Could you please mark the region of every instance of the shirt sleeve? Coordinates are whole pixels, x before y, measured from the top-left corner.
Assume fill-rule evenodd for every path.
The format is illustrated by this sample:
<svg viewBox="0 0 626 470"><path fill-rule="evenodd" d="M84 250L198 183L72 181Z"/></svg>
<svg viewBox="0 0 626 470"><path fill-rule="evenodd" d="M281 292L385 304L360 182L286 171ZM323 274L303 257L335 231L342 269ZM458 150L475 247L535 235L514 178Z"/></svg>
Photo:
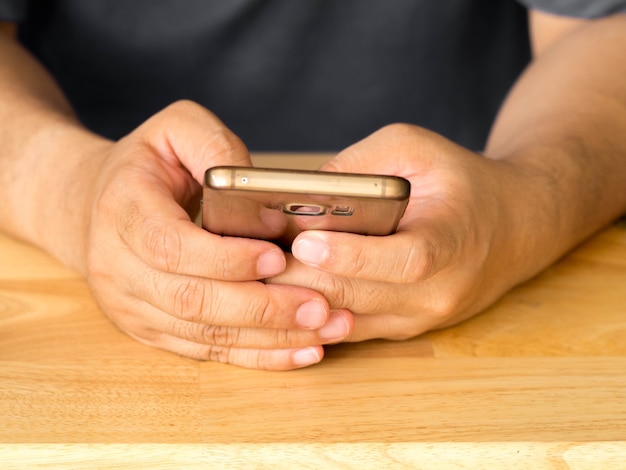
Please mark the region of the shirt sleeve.
<svg viewBox="0 0 626 470"><path fill-rule="evenodd" d="M25 19L27 10L28 0L0 0L0 21L6 21L17 22Z"/></svg>
<svg viewBox="0 0 626 470"><path fill-rule="evenodd" d="M568 16L582 18L597 18L618 13L626 13L626 0L519 0L517 1L530 9L534 9L557 15Z"/></svg>

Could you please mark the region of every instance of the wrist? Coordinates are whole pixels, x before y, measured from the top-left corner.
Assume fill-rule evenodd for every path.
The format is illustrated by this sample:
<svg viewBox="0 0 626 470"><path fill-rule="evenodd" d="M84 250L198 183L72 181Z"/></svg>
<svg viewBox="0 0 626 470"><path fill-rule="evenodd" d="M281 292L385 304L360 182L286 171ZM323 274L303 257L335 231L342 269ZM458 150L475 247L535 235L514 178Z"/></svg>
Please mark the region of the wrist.
<svg viewBox="0 0 626 470"><path fill-rule="evenodd" d="M501 194L502 210L505 215L508 241L505 245L521 274L520 282L532 277L556 261L574 247L606 224L601 210L593 209L594 204L581 201L580 192L584 186L581 182L585 177L583 170L576 162L578 157L573 149L533 146L529 146L513 153L494 158L504 171L499 180Z"/></svg>
<svg viewBox="0 0 626 470"><path fill-rule="evenodd" d="M106 149L112 144L99 136L93 134L73 121L63 121L41 127L30 136L24 148L22 168L29 170L28 178L24 178L22 185L22 193L28 195L23 197L15 220L19 222L17 235L38 246L68 266L83 272L85 263L85 242L90 218L93 190Z"/></svg>

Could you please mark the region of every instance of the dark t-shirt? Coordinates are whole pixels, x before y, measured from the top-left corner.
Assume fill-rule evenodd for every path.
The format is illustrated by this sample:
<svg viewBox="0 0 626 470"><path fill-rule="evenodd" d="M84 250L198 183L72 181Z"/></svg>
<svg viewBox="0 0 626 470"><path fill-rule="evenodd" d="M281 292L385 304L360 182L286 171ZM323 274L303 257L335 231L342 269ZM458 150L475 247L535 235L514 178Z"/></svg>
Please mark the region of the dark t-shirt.
<svg viewBox="0 0 626 470"><path fill-rule="evenodd" d="M58 81L86 126L107 137L120 138L167 104L182 98L194 100L214 111L252 150L339 150L390 122L408 122L431 128L464 145L477 150L483 146L493 118L508 89L530 59L525 7L512 0L240 0L30 0L0 0L0 17L20 20L20 40L46 65ZM570 1L527 0L523 3L557 12L595 16L626 8L621 0Z"/></svg>

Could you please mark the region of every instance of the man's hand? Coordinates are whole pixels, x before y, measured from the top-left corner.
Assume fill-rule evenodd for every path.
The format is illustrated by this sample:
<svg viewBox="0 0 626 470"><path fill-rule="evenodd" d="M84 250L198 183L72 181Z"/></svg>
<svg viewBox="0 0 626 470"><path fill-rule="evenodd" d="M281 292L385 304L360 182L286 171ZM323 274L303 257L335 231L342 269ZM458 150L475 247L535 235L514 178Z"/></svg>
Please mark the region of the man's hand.
<svg viewBox="0 0 626 470"><path fill-rule="evenodd" d="M289 369L317 363L324 356L321 344L344 339L351 327L351 315L345 311L331 311L323 295L308 288L280 285L267 285L258 281L285 270L285 256L277 246L265 241L224 237L208 233L193 223L185 208L197 198L205 168L217 165L250 165L246 147L216 117L198 105L183 102L175 104L152 118L127 137L105 148L95 161L100 162L93 185L83 271L95 296L106 313L119 328L140 341L187 356L258 368Z"/></svg>
<svg viewBox="0 0 626 470"><path fill-rule="evenodd" d="M408 178L413 185L411 202L396 234L379 238L327 232L304 232L293 242L293 256L284 274L274 277L273 282L304 286L323 292L333 308L347 308L355 314L354 330L347 339L354 341L372 338L407 338L433 328L451 325L481 311L510 288L536 274L580 242L625 213L626 146L623 137L626 126L626 98L624 48L626 44L626 14L595 20L575 20L533 11L531 28L535 59L510 92L493 127L483 157L458 146L437 135L416 127L400 125L388 127L346 150L331 163L327 170L394 174Z"/></svg>
<svg viewBox="0 0 626 470"><path fill-rule="evenodd" d="M119 328L140 341L190 357L217 360L249 367L288 369L317 363L323 357L322 343L339 340L350 332L352 317L347 311L331 311L325 297L307 288L266 285L258 280L280 273L285 267L284 253L269 242L217 237L192 223L185 207L197 200L205 168L219 164L250 165L247 149L213 114L190 102L176 103L149 120L117 144L91 133L80 124L70 105L48 72L17 42L14 34L0 33L0 169L0 230L37 245L84 275L103 310Z"/></svg>
<svg viewBox="0 0 626 470"><path fill-rule="evenodd" d="M533 244L532 237L525 238L518 228L528 222L526 232L533 231L532 221L523 220L530 216L523 208L530 188L523 188L523 172L502 161L495 161L469 151L431 132L410 125L395 125L385 128L342 152L323 169L329 171L383 173L401 176L411 181L413 194L396 234L384 237L366 236L338 232L308 231L301 233L292 244L293 255L285 272L273 278L270 282L303 286L322 292L329 301L331 308L345 308L354 313L354 330L346 340L357 341L374 338L405 339L435 328L454 324L480 311L514 285L525 279L547 264L540 250L530 253L524 251ZM530 264L525 258L535 256Z"/></svg>

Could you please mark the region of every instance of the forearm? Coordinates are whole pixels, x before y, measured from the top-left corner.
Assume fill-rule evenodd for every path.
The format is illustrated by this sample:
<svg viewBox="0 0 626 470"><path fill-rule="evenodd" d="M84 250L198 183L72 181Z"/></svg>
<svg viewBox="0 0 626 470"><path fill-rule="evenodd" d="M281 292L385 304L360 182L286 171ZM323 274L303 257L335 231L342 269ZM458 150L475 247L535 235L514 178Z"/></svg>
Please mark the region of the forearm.
<svg viewBox="0 0 626 470"><path fill-rule="evenodd" d="M524 251L533 250L543 256L546 264L560 256L570 248L626 212L626 58L626 15L584 24L566 35L542 53L521 78L505 103L495 124L485 152L489 157L507 161L521 177L522 184L509 186L518 224L527 226L520 232L529 239L521 245Z"/></svg>
<svg viewBox="0 0 626 470"><path fill-rule="evenodd" d="M91 183L89 172L94 170L89 153L95 152L107 142L85 130L77 121L70 106L54 81L40 64L5 34L0 33L0 108L0 196L3 202L0 206L0 229L42 247L69 265L78 267L83 235L86 205L84 186Z"/></svg>

